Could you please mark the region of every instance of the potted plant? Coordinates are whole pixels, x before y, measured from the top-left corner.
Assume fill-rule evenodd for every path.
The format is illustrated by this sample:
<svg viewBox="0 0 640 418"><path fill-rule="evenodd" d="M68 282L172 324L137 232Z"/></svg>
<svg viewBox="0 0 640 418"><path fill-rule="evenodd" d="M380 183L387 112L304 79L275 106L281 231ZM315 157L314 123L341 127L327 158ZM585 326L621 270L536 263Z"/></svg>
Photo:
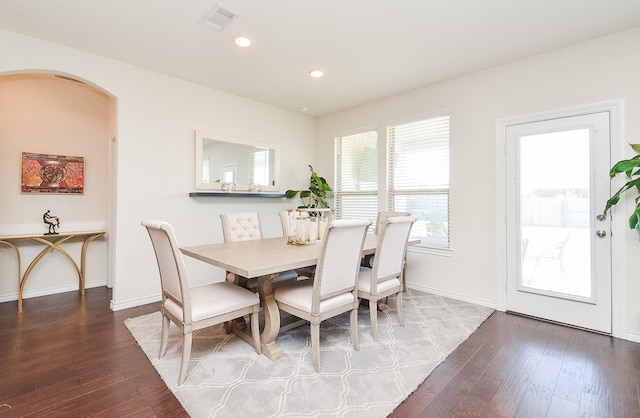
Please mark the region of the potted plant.
<svg viewBox="0 0 640 418"><path fill-rule="evenodd" d="M309 167L311 172L309 188L306 190L287 190L285 194L285 198L293 198L299 195L304 205L298 206L298 208L330 208L327 199L327 193L332 191L332 189L323 177L319 176L313 169L313 168L310 164Z"/></svg>
<svg viewBox="0 0 640 418"><path fill-rule="evenodd" d="M617 162L610 170L610 177L613 178L618 174L625 173L629 181L616 192L607 202L603 213L606 217L608 211L619 202L622 194L628 190L635 189L638 194L635 198L636 205L632 214L629 219L629 225L630 229L635 229L640 237L640 144L630 144L633 150L638 153L635 157Z"/></svg>
<svg viewBox="0 0 640 418"><path fill-rule="evenodd" d="M313 169L311 165L309 167L311 172L309 188L305 190L287 190L284 197L293 198L300 195L303 204L298 207L297 214L289 210L289 217L287 231L288 242L292 242L299 245L302 244L313 243L323 239L325 229L331 219L331 212L327 198L327 193L332 191L332 189L323 177L319 176Z"/></svg>

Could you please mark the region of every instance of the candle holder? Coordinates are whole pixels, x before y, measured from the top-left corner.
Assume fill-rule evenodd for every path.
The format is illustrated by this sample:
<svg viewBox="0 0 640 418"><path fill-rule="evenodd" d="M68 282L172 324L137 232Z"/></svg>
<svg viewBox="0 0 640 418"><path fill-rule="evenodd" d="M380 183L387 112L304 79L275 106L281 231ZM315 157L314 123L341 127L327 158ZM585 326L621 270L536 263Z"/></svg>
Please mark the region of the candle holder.
<svg viewBox="0 0 640 418"><path fill-rule="evenodd" d="M333 219L333 210L329 208L300 208L288 211L287 234L287 243L294 245L301 245L316 244L321 242L324 236L325 231L328 224Z"/></svg>

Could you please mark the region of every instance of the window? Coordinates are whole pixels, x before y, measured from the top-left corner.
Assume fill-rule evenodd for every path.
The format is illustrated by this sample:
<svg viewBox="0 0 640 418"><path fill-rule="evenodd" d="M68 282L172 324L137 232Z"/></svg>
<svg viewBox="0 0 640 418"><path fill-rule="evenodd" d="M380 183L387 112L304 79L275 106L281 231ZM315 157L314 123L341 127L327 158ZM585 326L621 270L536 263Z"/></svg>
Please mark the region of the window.
<svg viewBox="0 0 640 418"><path fill-rule="evenodd" d="M336 170L334 190L336 217L340 219L361 218L376 219L378 209L378 155L377 146L378 136L376 130L336 138L335 154L335 164Z"/></svg>
<svg viewBox="0 0 640 418"><path fill-rule="evenodd" d="M420 247L435 249L449 249L449 115L442 115L421 120L387 125L379 136L378 129L337 137L335 141L335 178L334 193L337 219L368 218L375 222L379 210L401 211L410 213L418 219L412 229L411 238L420 240ZM374 224L370 231L376 230Z"/></svg>
<svg viewBox="0 0 640 418"><path fill-rule="evenodd" d="M388 185L388 205L391 210L409 212L418 219L411 231L411 239L420 239L424 247L449 248L449 116L446 115L419 121L387 127Z"/></svg>
<svg viewBox="0 0 640 418"><path fill-rule="evenodd" d="M210 175L209 166L210 166L209 162L209 158L205 158L207 159L203 159L202 163L203 167L202 172L202 183L209 183L210 181Z"/></svg>
<svg viewBox="0 0 640 418"><path fill-rule="evenodd" d="M270 167L269 154L269 150L266 149L249 153L249 178L251 184L265 185L269 185L269 171Z"/></svg>

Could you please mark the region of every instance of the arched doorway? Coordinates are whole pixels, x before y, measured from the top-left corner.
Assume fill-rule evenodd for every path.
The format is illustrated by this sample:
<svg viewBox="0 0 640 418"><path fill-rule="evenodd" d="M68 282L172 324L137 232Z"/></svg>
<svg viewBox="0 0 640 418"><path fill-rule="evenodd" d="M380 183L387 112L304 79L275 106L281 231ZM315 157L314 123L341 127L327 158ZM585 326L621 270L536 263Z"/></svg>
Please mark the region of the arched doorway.
<svg viewBox="0 0 640 418"><path fill-rule="evenodd" d="M0 74L0 142L1 146L0 163L4 167L0 187L4 191L0 218L0 235L39 233L42 228L41 213L47 209L61 218L62 231L94 230L110 230L115 218L112 207L115 192L114 171L115 163L116 99L106 91L84 80L65 74L41 71L25 71ZM85 157L85 187L82 195L66 195L24 194L20 192L21 152L63 155L77 155ZM62 259L62 255L51 253L33 270L23 294L27 298L77 289L77 275L70 264ZM112 252L109 238L90 245L87 254L86 288L103 285L113 287ZM5 277L16 277L17 261L9 249L0 249L0 273ZM0 302L17 299L17 283L8 279L0 285ZM23 268L39 250L27 246L24 250Z"/></svg>

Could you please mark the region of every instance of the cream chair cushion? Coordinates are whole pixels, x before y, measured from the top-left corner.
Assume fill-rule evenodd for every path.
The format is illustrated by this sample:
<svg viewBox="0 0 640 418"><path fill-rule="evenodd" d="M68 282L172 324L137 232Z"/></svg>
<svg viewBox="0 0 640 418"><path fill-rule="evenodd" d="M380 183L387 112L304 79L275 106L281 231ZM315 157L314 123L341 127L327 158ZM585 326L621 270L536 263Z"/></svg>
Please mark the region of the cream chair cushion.
<svg viewBox="0 0 640 418"><path fill-rule="evenodd" d="M286 292L284 291L279 292L279 301L290 306L310 313L312 309L312 301L313 287L311 282L300 281L290 285ZM351 293L343 293L320 301L319 304L318 314L321 315L337 307L354 302L355 296Z"/></svg>
<svg viewBox="0 0 640 418"><path fill-rule="evenodd" d="M358 282L358 290L364 292L370 293L372 285L372 268L360 267ZM403 285L397 277L393 277L386 280L377 282L377 292L380 293L386 292L397 287Z"/></svg>

